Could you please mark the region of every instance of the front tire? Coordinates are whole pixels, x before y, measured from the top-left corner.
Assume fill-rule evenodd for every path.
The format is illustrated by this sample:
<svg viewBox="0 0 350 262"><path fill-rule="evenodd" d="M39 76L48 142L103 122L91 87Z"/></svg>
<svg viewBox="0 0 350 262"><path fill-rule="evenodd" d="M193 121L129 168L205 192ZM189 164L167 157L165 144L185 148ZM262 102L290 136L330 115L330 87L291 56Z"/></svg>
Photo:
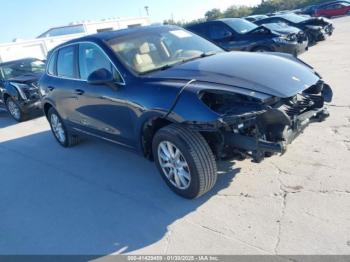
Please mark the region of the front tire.
<svg viewBox="0 0 350 262"><path fill-rule="evenodd" d="M267 47L261 46L259 46L255 48L254 47L253 52L272 52L270 51L272 50Z"/></svg>
<svg viewBox="0 0 350 262"><path fill-rule="evenodd" d="M5 101L5 105L8 112L10 114L12 118L18 122L20 122L24 121L28 119L27 115L24 113L20 106L12 97L8 97Z"/></svg>
<svg viewBox="0 0 350 262"><path fill-rule="evenodd" d="M53 107L49 109L48 114L48 120L50 124L51 130L55 138L60 145L64 147L71 147L79 143L79 137L71 134L68 131L62 119L57 112Z"/></svg>
<svg viewBox="0 0 350 262"><path fill-rule="evenodd" d="M159 130L154 137L152 147L154 157L156 165L162 177L170 188L177 194L185 198L191 199L199 197L209 191L215 185L217 178L217 169L215 159L211 149L206 141L200 133L189 129L177 124L172 124Z"/></svg>

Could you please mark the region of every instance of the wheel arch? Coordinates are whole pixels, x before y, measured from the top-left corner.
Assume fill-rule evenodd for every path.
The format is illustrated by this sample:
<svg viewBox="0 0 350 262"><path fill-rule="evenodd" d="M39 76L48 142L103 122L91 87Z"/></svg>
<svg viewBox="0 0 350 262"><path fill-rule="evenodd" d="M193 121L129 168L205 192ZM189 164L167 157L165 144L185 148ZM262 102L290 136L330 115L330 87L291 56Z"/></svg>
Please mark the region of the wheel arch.
<svg viewBox="0 0 350 262"><path fill-rule="evenodd" d="M163 115L154 115L149 117L142 122L142 124L139 129L139 141L141 152L143 156L153 161L152 144L154 136L158 130L162 128L176 122L172 119L168 118L164 118Z"/></svg>
<svg viewBox="0 0 350 262"><path fill-rule="evenodd" d="M48 113L50 109L50 108L54 108L54 106L49 102L44 102L43 106L43 110L46 117L47 119L48 117Z"/></svg>
<svg viewBox="0 0 350 262"><path fill-rule="evenodd" d="M20 100L21 98L19 93L17 89L13 86L9 84L6 84L4 88L4 91L2 97L3 95L3 99L4 103L6 98L11 97L16 100Z"/></svg>

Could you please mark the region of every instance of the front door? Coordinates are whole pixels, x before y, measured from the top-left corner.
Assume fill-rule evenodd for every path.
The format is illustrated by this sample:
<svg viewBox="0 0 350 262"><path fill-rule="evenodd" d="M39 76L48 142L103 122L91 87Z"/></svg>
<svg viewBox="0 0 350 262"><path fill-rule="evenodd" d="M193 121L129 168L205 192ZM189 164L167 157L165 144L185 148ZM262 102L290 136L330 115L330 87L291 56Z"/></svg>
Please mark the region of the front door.
<svg viewBox="0 0 350 262"><path fill-rule="evenodd" d="M79 45L79 54L78 54L80 82L76 87L76 91L78 95L77 105L75 110L80 120L81 127L87 132L91 132L95 135L112 140L118 143L129 146L133 144L133 138L134 124L131 115L132 111L128 103L127 88L115 66L113 65L108 57L100 47L95 44L89 43L83 43ZM109 86L104 84L94 85L90 84L86 81L91 73L102 68L106 69L114 75L115 82L115 86Z"/></svg>

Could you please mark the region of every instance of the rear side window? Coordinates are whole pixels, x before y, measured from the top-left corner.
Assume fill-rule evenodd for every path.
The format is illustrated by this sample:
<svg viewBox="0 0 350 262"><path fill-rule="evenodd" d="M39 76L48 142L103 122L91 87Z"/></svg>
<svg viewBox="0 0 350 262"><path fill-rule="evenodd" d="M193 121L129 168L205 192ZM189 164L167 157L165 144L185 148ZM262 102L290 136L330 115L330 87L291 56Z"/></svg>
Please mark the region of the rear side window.
<svg viewBox="0 0 350 262"><path fill-rule="evenodd" d="M48 73L51 75L56 75L55 71L55 67L57 55L57 52L53 52L55 53L51 54L48 66Z"/></svg>
<svg viewBox="0 0 350 262"><path fill-rule="evenodd" d="M189 30L196 33L197 34L204 36L208 35L207 34L205 28L205 26L200 24L196 25L193 25L188 27L188 31Z"/></svg>
<svg viewBox="0 0 350 262"><path fill-rule="evenodd" d="M223 39L232 35L232 33L222 25L220 24L213 24L208 27L209 34L209 38L213 40L218 40Z"/></svg>
<svg viewBox="0 0 350 262"><path fill-rule="evenodd" d="M59 50L57 58L57 75L60 77L71 78L75 78L75 69L74 60L75 46L68 46L70 47L66 47Z"/></svg>

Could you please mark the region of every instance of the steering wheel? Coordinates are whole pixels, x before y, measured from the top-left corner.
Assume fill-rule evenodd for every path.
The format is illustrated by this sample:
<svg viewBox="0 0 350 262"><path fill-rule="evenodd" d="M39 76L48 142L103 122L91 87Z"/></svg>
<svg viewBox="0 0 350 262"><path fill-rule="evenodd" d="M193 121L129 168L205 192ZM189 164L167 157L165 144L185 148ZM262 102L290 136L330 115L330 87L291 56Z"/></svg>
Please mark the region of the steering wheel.
<svg viewBox="0 0 350 262"><path fill-rule="evenodd" d="M181 49L178 49L172 56L172 58L176 58L174 59L179 58L180 58L180 56L183 52L185 50Z"/></svg>

